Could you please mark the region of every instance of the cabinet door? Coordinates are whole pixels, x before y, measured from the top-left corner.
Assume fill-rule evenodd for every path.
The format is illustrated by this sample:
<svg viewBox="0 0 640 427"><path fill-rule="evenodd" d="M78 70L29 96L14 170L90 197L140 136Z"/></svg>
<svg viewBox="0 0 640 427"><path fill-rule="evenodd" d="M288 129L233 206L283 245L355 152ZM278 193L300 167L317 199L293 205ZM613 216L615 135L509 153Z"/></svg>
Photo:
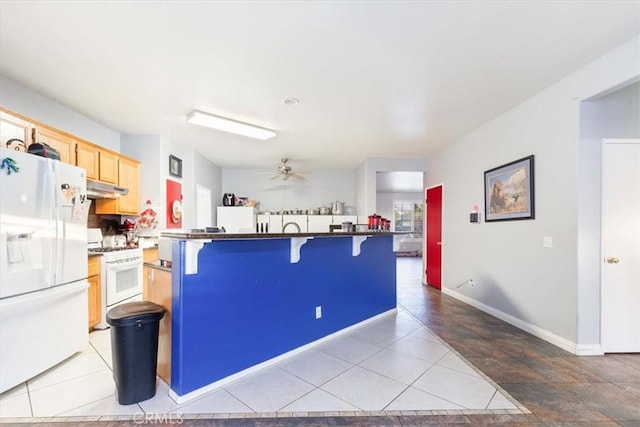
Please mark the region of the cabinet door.
<svg viewBox="0 0 640 427"><path fill-rule="evenodd" d="M117 161L118 165L118 169L119 185L128 189L129 193L125 196L120 197L116 199L99 199L95 200L95 214L102 214L133 215L139 215L139 163L125 158L121 158ZM101 151L100 155L101 159L105 153ZM101 165L100 170L103 170Z"/></svg>
<svg viewBox="0 0 640 427"><path fill-rule="evenodd" d="M158 358L157 375L170 385L171 377L171 298L172 294L171 285L171 272L164 270L155 268L145 267L145 277L148 282L147 289L147 296L143 299L153 302L162 306L167 310L159 325Z"/></svg>
<svg viewBox="0 0 640 427"><path fill-rule="evenodd" d="M332 217L329 215L308 215L308 232L317 232L326 233L330 232L330 226L332 223Z"/></svg>
<svg viewBox="0 0 640 427"><path fill-rule="evenodd" d="M282 233L283 219L283 215L270 215L269 222L269 232L272 233Z"/></svg>
<svg viewBox="0 0 640 427"><path fill-rule="evenodd" d="M88 295L88 310L89 316L88 318L89 324L90 331L94 326L100 322L101 314L101 292L100 261L99 257L90 257L88 260L88 280L89 284Z"/></svg>
<svg viewBox="0 0 640 427"><path fill-rule="evenodd" d="M92 276L87 279L89 283L88 296L88 301L89 323L88 325L90 330L97 324L100 322L101 312L101 295L100 276Z"/></svg>
<svg viewBox="0 0 640 427"><path fill-rule="evenodd" d="M118 185L118 159L116 154L104 151L99 151L99 172L98 180L107 183Z"/></svg>
<svg viewBox="0 0 640 427"><path fill-rule="evenodd" d="M36 142L42 142L59 151L60 155L60 159L62 162L74 165L76 164L75 151L76 140L53 130L42 127L36 128L36 134L35 138Z"/></svg>
<svg viewBox="0 0 640 427"><path fill-rule="evenodd" d="M77 142L76 147L76 165L85 169L86 171L87 179L98 180L99 178L99 152L98 148L81 142Z"/></svg>
<svg viewBox="0 0 640 427"><path fill-rule="evenodd" d="M282 218L283 228L283 232L290 233L303 232L303 233L308 231L308 226L307 215L283 215ZM299 228L294 227L296 226L292 224L297 224Z"/></svg>
<svg viewBox="0 0 640 427"><path fill-rule="evenodd" d="M32 141L32 125L28 122L4 112L0 112L0 135L1 147L26 152L26 148Z"/></svg>
<svg viewBox="0 0 640 427"><path fill-rule="evenodd" d="M137 215L139 212L139 163L124 158L120 158L118 162L118 169L119 185L128 189L130 193L117 199L118 203L118 209L119 213Z"/></svg>

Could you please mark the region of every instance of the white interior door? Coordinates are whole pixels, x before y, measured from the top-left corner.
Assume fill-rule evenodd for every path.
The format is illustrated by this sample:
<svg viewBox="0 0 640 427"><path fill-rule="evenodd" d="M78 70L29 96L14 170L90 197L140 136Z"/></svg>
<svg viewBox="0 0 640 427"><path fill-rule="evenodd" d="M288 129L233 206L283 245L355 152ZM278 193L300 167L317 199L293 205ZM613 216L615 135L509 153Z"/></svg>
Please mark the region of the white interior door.
<svg viewBox="0 0 640 427"><path fill-rule="evenodd" d="M196 220L196 228L203 228L213 226L212 214L211 197L211 190L208 188L197 184L196 189L196 213L197 211Z"/></svg>
<svg viewBox="0 0 640 427"><path fill-rule="evenodd" d="M603 139L602 198L602 252L603 266L601 272L601 343L603 352L640 352L640 139Z"/></svg>

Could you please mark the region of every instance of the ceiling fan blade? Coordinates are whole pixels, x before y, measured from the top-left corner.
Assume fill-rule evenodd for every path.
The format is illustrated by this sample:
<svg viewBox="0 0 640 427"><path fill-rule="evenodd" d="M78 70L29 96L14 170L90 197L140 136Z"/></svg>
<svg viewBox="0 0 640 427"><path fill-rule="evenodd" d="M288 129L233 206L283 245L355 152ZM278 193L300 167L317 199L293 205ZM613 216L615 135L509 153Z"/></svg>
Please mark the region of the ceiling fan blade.
<svg viewBox="0 0 640 427"><path fill-rule="evenodd" d="M271 176L270 180L274 180L279 178L282 176L280 175L276 175L272 177Z"/></svg>
<svg viewBox="0 0 640 427"><path fill-rule="evenodd" d="M294 172L290 174L290 176L296 179L300 180L305 179L305 177L297 173Z"/></svg>

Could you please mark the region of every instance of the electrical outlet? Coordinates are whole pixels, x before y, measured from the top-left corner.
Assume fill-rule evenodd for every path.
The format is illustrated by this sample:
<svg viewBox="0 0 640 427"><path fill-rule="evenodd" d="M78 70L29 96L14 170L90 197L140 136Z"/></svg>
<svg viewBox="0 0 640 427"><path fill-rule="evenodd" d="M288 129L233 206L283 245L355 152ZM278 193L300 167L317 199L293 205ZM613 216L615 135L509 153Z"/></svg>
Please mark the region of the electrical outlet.
<svg viewBox="0 0 640 427"><path fill-rule="evenodd" d="M473 279L469 279L468 283L471 288L474 288L475 287L475 283Z"/></svg>
<svg viewBox="0 0 640 427"><path fill-rule="evenodd" d="M544 237L543 238L543 247L546 248L552 248L553 246L553 241L552 237L546 236Z"/></svg>
<svg viewBox="0 0 640 427"><path fill-rule="evenodd" d="M315 310L315 313L316 319L320 319L322 316L322 308L321 306L317 306Z"/></svg>

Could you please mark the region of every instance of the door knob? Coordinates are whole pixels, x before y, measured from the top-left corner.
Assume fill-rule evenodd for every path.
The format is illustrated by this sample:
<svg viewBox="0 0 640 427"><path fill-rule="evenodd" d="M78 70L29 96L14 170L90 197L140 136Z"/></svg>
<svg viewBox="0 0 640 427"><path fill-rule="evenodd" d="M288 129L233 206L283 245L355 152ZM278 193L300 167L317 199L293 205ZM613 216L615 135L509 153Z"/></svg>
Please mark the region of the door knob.
<svg viewBox="0 0 640 427"><path fill-rule="evenodd" d="M619 263L619 259L615 257L608 257L606 260L606 262L610 264L614 264Z"/></svg>
<svg viewBox="0 0 640 427"><path fill-rule="evenodd" d="M435 243L437 244L436 245L440 246L443 244L441 243L443 242L439 241Z"/></svg>

